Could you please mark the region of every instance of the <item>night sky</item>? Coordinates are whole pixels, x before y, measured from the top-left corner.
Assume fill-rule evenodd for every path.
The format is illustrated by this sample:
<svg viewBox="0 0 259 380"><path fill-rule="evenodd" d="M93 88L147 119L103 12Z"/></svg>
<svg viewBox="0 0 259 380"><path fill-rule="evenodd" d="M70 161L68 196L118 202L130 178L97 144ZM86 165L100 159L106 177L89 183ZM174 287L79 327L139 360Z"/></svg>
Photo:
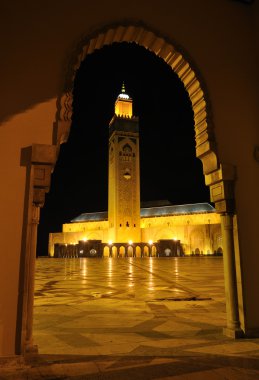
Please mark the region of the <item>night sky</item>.
<svg viewBox="0 0 259 380"><path fill-rule="evenodd" d="M58 161L53 174L50 192L46 196L45 206L41 211L41 216L38 235L38 255L47 255L48 233L61 231L62 225L83 212L104 211L108 209L108 125L114 113L114 104L124 80L127 93L132 97L134 115L139 116L140 146L141 201L168 200L173 204L209 202L209 190L205 187L201 162L195 156L194 124L191 106L188 96L181 82L164 61L145 49L134 44L120 43L105 47L88 56L82 64L77 74L74 88L73 119L69 141L62 145Z"/></svg>

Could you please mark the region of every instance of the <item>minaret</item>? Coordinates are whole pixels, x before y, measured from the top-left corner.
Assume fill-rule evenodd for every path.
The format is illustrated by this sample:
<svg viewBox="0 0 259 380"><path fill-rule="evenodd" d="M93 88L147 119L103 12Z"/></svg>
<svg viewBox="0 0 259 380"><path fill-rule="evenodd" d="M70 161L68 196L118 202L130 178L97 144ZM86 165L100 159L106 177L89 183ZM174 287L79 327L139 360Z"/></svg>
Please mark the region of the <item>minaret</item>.
<svg viewBox="0 0 259 380"><path fill-rule="evenodd" d="M109 240L115 243L132 241L133 242L141 242L140 217L140 181L139 158L139 135L138 118L133 116L132 111L132 99L126 93L124 83L121 92L118 96L115 103L115 113L109 125L109 168L108 209L109 231Z"/></svg>

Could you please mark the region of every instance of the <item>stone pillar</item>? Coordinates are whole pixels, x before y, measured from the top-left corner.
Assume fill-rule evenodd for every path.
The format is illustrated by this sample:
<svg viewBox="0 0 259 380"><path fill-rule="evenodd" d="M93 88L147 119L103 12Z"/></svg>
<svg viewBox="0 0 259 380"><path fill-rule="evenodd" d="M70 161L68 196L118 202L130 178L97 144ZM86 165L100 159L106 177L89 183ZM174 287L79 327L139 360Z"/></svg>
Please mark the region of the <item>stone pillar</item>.
<svg viewBox="0 0 259 380"><path fill-rule="evenodd" d="M24 208L25 212L24 219L22 243L20 281L20 289L17 314L18 315L16 337L16 352L19 354L33 353L37 352L37 348L33 343L33 315L34 293L35 267L37 239L37 231L40 214L40 208L43 207L45 199L45 193L49 191L50 185L51 173L56 160L56 146L35 144L30 147L23 149L21 153L21 164L27 167L27 181L25 193L26 202Z"/></svg>
<svg viewBox="0 0 259 380"><path fill-rule="evenodd" d="M224 334L230 337L235 338L243 337L244 333L240 327L240 318L239 313L242 313L242 309L239 305L238 298L238 291L236 277L236 268L234 240L233 225L233 216L235 212L234 190L235 174L235 168L230 165L220 165L219 169L205 176L205 181L207 185L210 185L210 191L211 201L215 203L215 207L217 211L221 216L221 223L223 247L224 277L225 283L227 320L227 324L223 331Z"/></svg>
<svg viewBox="0 0 259 380"><path fill-rule="evenodd" d="M227 326L223 330L224 334L230 337L237 338L242 337L243 333L240 327L239 315L238 308L238 301L237 288L236 277L235 254L234 247L233 224L233 216L230 214L224 213L226 214L221 214L221 223L223 243L224 276L225 280L226 305L227 317Z"/></svg>
<svg viewBox="0 0 259 380"><path fill-rule="evenodd" d="M27 313L25 333L25 352L38 352L37 346L33 345L33 333L32 335L33 327L33 316L34 294L35 264L36 256L37 236L37 232L39 221L40 211L40 207L33 204L32 209L31 222L29 227L30 229L30 246L28 250L27 264L27 268L29 275L27 278Z"/></svg>
<svg viewBox="0 0 259 380"><path fill-rule="evenodd" d="M210 219L208 219L208 224L205 225L205 252L203 253L207 254L208 253L207 251L208 249L210 254L213 253L211 241L211 228Z"/></svg>

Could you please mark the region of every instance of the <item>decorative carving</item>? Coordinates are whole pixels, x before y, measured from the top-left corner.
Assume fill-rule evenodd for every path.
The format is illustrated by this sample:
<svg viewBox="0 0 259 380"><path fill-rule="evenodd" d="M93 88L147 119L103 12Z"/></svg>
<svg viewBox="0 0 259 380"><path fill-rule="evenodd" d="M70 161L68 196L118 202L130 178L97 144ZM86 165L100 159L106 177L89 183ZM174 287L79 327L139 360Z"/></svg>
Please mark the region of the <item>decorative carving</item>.
<svg viewBox="0 0 259 380"><path fill-rule="evenodd" d="M71 121L72 115L72 108L73 96L72 91L68 91L70 92L66 92L61 96L60 103L60 107L59 120L64 121Z"/></svg>
<svg viewBox="0 0 259 380"><path fill-rule="evenodd" d="M39 207L43 207L45 200L45 193L49 191L51 180L51 173L53 169L54 165L56 161L56 147L51 145L33 144L31 150L31 167L33 190L33 204Z"/></svg>

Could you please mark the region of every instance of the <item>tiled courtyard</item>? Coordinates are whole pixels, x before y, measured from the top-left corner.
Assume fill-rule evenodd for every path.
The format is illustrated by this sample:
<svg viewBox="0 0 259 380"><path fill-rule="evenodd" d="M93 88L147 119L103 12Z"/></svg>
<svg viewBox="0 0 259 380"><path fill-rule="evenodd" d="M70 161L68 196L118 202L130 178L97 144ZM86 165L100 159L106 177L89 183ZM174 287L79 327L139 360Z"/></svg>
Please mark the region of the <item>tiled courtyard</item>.
<svg viewBox="0 0 259 380"><path fill-rule="evenodd" d="M37 260L34 318L34 339L39 348L39 355L30 358L24 363L0 367L0 379L24 380L57 379L94 379L193 380L259 380L259 339L241 340L232 340L222 335L222 328L226 322L223 271L223 259L215 257L191 257L193 258L97 259L52 259L42 258Z"/></svg>
<svg viewBox="0 0 259 380"><path fill-rule="evenodd" d="M218 338L222 339L221 331L225 323L225 309L222 258L191 258L101 259L88 259L38 259L35 295L34 331L35 342L39 347L40 353L50 354L103 355L128 355L133 356L172 355L180 352L199 352L216 343Z"/></svg>

